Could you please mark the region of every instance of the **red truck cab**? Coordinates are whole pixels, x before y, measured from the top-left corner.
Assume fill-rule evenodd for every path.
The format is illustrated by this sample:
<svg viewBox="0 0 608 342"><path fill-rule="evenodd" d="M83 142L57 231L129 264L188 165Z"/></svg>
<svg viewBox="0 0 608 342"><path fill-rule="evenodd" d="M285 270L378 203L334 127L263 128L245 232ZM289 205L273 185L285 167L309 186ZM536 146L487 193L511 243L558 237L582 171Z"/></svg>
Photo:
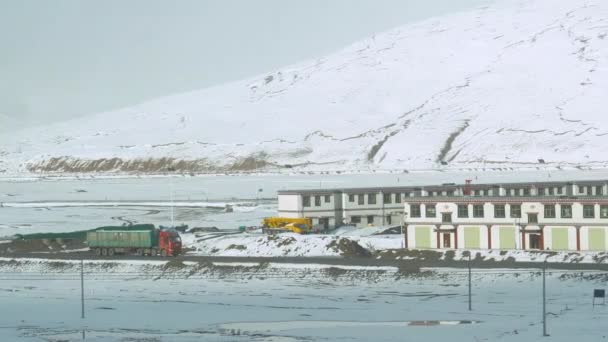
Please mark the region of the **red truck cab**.
<svg viewBox="0 0 608 342"><path fill-rule="evenodd" d="M180 254L182 250L182 244L181 239L178 232L169 230L161 230L159 233L159 250L161 251L161 255L168 255L175 256Z"/></svg>

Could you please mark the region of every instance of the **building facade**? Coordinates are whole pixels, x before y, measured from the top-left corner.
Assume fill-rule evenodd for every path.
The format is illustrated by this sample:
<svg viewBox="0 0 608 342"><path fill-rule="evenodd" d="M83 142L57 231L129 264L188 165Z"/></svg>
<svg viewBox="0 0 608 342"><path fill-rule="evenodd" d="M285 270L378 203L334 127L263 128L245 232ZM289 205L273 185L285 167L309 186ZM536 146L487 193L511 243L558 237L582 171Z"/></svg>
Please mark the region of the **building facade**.
<svg viewBox="0 0 608 342"><path fill-rule="evenodd" d="M426 186L344 189L338 190L300 190L279 192L279 215L290 217L310 217L317 227L331 229L346 223L360 227L369 225L404 226L406 247L420 249L425 248L559 250L608 251L608 181L598 181L485 184L449 184Z"/></svg>

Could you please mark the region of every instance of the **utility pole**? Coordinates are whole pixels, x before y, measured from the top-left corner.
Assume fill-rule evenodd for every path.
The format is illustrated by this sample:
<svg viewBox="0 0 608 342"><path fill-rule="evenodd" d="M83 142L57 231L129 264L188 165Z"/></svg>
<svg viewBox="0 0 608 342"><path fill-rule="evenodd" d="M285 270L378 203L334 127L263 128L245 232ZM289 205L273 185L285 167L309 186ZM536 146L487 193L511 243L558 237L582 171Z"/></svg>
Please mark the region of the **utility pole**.
<svg viewBox="0 0 608 342"><path fill-rule="evenodd" d="M85 317L85 313L84 294L84 261L85 260L81 259L81 318L84 319Z"/></svg>
<svg viewBox="0 0 608 342"><path fill-rule="evenodd" d="M543 323L543 336L545 337L550 335L547 332L546 311L546 273L547 261L545 260L543 264L542 274L543 276L542 287L543 285L542 291L543 303L542 307Z"/></svg>
<svg viewBox="0 0 608 342"><path fill-rule="evenodd" d="M175 227L174 222L174 211L173 196L173 192L172 175L173 174L169 173L170 197L171 207L171 228L173 228ZM172 167L168 167L166 171L173 172L175 171L175 168Z"/></svg>
<svg viewBox="0 0 608 342"><path fill-rule="evenodd" d="M468 310L471 311L472 311L472 285L471 274L472 276L471 267L471 253L469 250L468 261Z"/></svg>

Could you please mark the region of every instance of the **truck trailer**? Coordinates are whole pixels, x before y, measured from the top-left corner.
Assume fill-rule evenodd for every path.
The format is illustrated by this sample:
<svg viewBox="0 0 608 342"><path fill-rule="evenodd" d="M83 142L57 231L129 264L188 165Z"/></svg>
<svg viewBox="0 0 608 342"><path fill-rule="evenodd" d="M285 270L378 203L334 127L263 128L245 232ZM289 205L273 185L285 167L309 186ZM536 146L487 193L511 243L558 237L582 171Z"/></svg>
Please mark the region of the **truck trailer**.
<svg viewBox="0 0 608 342"><path fill-rule="evenodd" d="M111 256L117 254L129 254L157 256L175 256L181 253L182 244L179 234L176 230L170 229L163 230L154 228L154 225L138 225L140 226L112 227L104 227L88 232L86 238L89 248L94 251L96 255L107 256Z"/></svg>

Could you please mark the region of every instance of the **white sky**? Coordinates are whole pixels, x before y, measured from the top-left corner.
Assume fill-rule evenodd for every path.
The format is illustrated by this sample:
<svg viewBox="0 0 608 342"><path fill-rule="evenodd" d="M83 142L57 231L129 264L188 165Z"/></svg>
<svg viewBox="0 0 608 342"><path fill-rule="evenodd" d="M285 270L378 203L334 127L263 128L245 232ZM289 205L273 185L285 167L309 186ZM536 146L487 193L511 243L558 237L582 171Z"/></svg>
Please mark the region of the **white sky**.
<svg viewBox="0 0 608 342"><path fill-rule="evenodd" d="M63 0L44 1L30 0L0 0L0 131L13 127L56 121L80 115L114 109L138 103L152 98L201 88L251 76L307 59L328 54L350 43L396 26L438 15L480 6L491 0L244 0L128 0L99 0L95 1Z"/></svg>

